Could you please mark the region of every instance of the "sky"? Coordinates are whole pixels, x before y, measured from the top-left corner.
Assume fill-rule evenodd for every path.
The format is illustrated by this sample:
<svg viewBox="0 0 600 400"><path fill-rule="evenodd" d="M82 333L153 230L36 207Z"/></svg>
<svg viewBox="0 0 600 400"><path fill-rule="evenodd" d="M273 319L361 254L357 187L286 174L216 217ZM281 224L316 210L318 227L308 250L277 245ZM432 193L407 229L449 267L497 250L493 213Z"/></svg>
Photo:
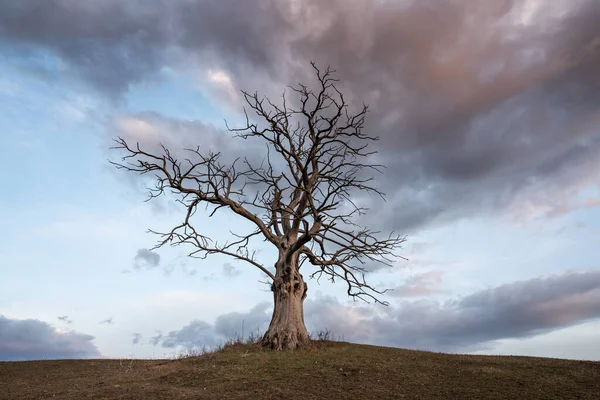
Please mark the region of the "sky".
<svg viewBox="0 0 600 400"><path fill-rule="evenodd" d="M600 3L596 0L429 0L418 1L364 0L7 0L0 2L0 163L4 173L0 201L0 360L79 358L168 357L267 329L273 297L259 270L219 255L196 261L186 256L192 249L180 247L149 251L158 239L146 230L165 230L182 221L183 210L169 195L146 203L148 180L115 169L108 163L121 155L109 148L118 135L154 150L160 141L176 152L188 146L223 152L224 156L265 156L260 147L232 137L225 126L243 122L241 89L278 99L287 84L314 84L310 61L336 69L340 88L351 106L370 105L365 129L376 136L377 161L388 167L375 181L388 202L356 193L356 200L372 208L367 220L373 228L407 235L401 254L408 259L369 273L366 279L377 288L393 288L384 297L389 307L347 299L343 284L309 280L304 312L309 332L329 329L336 338L352 342L455 353L504 354L600 360L600 74ZM209 237L226 238L231 227L245 227L233 214L197 214L195 222ZM276 253L265 245L255 248L259 262L272 266Z"/></svg>

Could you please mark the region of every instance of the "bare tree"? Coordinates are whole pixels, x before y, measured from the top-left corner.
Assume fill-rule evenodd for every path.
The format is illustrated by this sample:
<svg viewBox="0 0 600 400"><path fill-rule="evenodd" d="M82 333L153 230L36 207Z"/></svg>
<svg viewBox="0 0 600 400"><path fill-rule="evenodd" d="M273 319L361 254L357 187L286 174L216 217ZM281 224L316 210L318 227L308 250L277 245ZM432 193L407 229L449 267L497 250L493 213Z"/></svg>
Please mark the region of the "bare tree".
<svg viewBox="0 0 600 400"><path fill-rule="evenodd" d="M300 271L305 263L313 266L311 277L320 277L324 274L331 280L341 279L346 283L348 296L385 304L379 297L386 290L377 290L364 280L368 266L379 263L390 266L405 238L392 233L385 238L378 238L379 233L357 225L356 218L367 210L353 202L351 194L356 191L366 191L384 198L384 194L371 185L372 179L368 171L381 172L383 166L367 162L367 158L376 152L367 150L369 142L379 139L363 132L367 106L351 114L343 95L336 86L335 71L329 68L322 72L312 63L318 82L316 91L301 84L290 88L297 105L291 106L284 90L280 104L275 104L268 99L242 91L249 110L259 118L250 118L245 108L246 122L244 127L229 130L242 139L260 139L266 144L265 158L259 166L245 158L225 166L220 160L220 153L201 153L200 148L186 149L192 158L180 161L163 144L161 154L152 154L119 138L115 148L127 153L117 167L142 174L154 173L156 177L155 187L150 189L150 199L161 195L169 188L186 210L182 223L166 233L151 231L161 236L156 248L166 244L177 245L187 243L196 247L190 256L205 257L210 254L223 254L251 264L267 275L274 298L274 308L271 323L262 340L263 345L276 349L294 349L310 339L304 323L303 302L307 295L307 285ZM199 205L214 205L211 216L219 209L225 209L250 222L254 229L247 234L232 233L234 239L221 245L194 228L192 218ZM274 246L279 253L273 269L265 267L247 247L253 237L260 237ZM255 119L265 125L260 128Z"/></svg>

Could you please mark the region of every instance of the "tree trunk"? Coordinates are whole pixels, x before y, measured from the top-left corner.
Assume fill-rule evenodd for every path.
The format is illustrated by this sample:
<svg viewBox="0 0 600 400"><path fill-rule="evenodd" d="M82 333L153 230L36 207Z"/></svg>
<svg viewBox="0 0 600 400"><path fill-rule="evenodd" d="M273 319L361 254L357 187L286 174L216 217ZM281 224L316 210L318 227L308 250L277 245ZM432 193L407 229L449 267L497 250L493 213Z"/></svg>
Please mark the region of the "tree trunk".
<svg viewBox="0 0 600 400"><path fill-rule="evenodd" d="M261 342L263 346L276 350L293 350L305 344L309 341L309 335L304 323L303 303L307 292L307 286L297 268L297 260L283 264L279 262L275 266L277 271L276 278L271 287L274 297L274 308L271 322L268 329L264 335Z"/></svg>

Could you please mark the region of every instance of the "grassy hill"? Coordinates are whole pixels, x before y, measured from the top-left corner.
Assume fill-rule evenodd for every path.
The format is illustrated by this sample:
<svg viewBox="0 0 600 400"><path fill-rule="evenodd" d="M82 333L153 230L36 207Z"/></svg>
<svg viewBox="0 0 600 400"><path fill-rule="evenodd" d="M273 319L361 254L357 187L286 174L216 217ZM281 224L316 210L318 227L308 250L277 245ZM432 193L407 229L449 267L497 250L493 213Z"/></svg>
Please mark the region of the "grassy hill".
<svg viewBox="0 0 600 400"><path fill-rule="evenodd" d="M0 363L0 399L221 399L484 399L600 399L600 362L575 361L526 357L453 355L335 342L323 342L310 349L293 352L275 352L263 350L253 345L230 345L217 352L174 360L83 360L8 362Z"/></svg>

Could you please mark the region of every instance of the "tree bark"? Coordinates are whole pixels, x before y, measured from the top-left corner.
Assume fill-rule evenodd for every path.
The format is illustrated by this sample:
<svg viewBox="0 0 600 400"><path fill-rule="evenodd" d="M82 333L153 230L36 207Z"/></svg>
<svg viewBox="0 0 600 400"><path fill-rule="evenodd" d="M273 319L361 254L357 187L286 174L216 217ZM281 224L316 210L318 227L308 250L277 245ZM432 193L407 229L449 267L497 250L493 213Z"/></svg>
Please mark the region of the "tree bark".
<svg viewBox="0 0 600 400"><path fill-rule="evenodd" d="M305 344L310 340L309 335L304 323L303 303L307 293L307 286L297 268L297 257L294 261L279 261L276 265L277 274L271 288L274 298L274 306L272 318L268 329L262 339L262 345L275 350L293 350Z"/></svg>

